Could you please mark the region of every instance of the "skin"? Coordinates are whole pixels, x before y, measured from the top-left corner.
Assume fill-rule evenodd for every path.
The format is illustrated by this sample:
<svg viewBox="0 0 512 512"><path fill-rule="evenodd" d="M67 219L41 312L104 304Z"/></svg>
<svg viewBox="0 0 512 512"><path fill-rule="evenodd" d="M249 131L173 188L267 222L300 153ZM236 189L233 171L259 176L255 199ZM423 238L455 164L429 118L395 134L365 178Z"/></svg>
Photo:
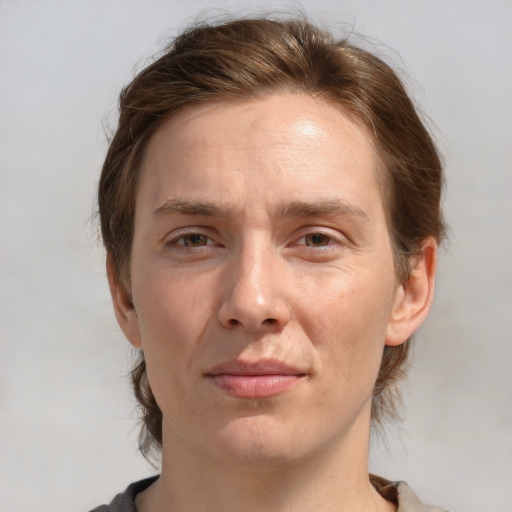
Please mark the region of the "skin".
<svg viewBox="0 0 512 512"><path fill-rule="evenodd" d="M212 103L187 108L163 124L148 144L137 197L129 295L117 281L111 256L108 260L108 273L118 322L131 343L144 351L151 387L163 414L162 474L158 481L136 499L139 511L229 510L272 511L312 510L321 511L395 510L369 485L367 464L371 398L384 346L404 343L425 319L432 299L436 256L435 241L425 240L422 253L413 262L414 271L406 284L397 282L372 142L364 128L336 107L307 95L273 95L261 99ZM214 366L231 361L257 362L269 360L285 363L297 371L290 386L268 397L239 397L219 387L210 375Z"/></svg>

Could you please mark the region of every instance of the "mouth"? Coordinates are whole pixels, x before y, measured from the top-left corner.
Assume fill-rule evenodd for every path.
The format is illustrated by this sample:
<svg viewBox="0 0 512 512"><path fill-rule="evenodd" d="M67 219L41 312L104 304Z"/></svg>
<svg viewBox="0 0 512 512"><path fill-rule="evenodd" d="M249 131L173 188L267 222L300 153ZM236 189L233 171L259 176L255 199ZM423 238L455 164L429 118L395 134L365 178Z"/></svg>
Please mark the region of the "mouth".
<svg viewBox="0 0 512 512"><path fill-rule="evenodd" d="M253 399L267 398L281 394L291 389L299 382L306 377L306 373L280 361L269 359L253 362L238 360L232 361L218 365L209 370L205 375L215 386L228 394L238 398Z"/></svg>

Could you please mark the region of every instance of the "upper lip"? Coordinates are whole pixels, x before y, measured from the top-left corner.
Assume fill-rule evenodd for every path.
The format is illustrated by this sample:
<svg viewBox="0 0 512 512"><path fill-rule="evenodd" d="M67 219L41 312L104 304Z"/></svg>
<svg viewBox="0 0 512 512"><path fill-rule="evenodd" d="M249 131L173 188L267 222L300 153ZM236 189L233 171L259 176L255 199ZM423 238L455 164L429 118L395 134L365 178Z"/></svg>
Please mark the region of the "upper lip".
<svg viewBox="0 0 512 512"><path fill-rule="evenodd" d="M275 359L262 359L257 361L252 362L244 360L234 360L218 364L214 366L206 372L206 375L212 376L225 374L230 375L255 376L262 375L304 375L305 372L295 367Z"/></svg>

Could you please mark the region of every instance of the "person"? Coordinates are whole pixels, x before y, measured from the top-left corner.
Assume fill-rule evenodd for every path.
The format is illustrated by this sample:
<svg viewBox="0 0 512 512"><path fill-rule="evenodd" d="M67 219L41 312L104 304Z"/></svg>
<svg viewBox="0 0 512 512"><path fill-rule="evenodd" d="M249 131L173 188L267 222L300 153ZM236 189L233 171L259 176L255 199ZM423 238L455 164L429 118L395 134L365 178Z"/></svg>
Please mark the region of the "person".
<svg viewBox="0 0 512 512"><path fill-rule="evenodd" d="M437 249L446 234L440 205L443 177L439 152L395 72L376 55L334 37L303 19L278 20L263 18L233 20L191 27L175 39L162 56L139 73L121 93L119 123L106 156L99 185L98 200L102 235L107 255L107 272L117 321L139 356L131 376L144 419L139 448L148 457L161 453L160 476L135 483L95 512L231 511L440 511L423 503L406 484L367 474L370 429L397 414L397 387L404 374L410 340L427 315L433 298Z"/></svg>

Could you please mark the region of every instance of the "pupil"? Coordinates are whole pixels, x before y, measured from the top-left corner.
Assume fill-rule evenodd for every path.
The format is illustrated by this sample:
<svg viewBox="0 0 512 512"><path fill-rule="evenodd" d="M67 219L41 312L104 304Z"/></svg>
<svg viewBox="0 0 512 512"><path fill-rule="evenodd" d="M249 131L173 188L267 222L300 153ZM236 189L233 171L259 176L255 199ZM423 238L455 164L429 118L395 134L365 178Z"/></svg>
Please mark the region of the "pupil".
<svg viewBox="0 0 512 512"><path fill-rule="evenodd" d="M198 234L192 234L194 235L190 235L189 238L190 245L198 245L202 243L203 239L202 235Z"/></svg>
<svg viewBox="0 0 512 512"><path fill-rule="evenodd" d="M326 245L326 239L325 235L321 234L312 234L311 237L311 241L312 245Z"/></svg>

